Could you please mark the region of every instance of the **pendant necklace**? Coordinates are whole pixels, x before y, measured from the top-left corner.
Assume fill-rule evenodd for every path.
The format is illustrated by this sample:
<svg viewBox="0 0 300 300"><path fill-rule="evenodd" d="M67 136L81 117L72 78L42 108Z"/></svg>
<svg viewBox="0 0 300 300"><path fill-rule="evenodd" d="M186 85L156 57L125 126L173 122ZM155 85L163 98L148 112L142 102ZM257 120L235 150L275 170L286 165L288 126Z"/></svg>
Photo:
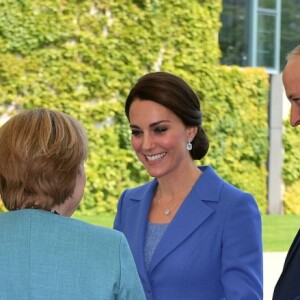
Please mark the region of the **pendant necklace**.
<svg viewBox="0 0 300 300"><path fill-rule="evenodd" d="M164 215L169 216L170 216L174 209L175 209L183 203L188 194L189 194L195 183L198 179L201 174L201 171L197 170L197 172L194 177L193 175L192 185L190 185L188 189L186 189L187 192L184 197L181 198L179 202L175 203L175 204L172 208L172 206L169 208L163 207L164 211L163 210ZM158 204L164 206L164 204L160 201L159 192L159 191L157 191L158 200L157 201ZM184 193L181 194L184 195Z"/></svg>
<svg viewBox="0 0 300 300"><path fill-rule="evenodd" d="M164 207L164 214L167 216L169 216L174 209L178 207L176 206L178 206L184 202L182 201L180 201L173 206L173 207L165 209ZM158 203L159 204L163 205L160 200L159 198Z"/></svg>

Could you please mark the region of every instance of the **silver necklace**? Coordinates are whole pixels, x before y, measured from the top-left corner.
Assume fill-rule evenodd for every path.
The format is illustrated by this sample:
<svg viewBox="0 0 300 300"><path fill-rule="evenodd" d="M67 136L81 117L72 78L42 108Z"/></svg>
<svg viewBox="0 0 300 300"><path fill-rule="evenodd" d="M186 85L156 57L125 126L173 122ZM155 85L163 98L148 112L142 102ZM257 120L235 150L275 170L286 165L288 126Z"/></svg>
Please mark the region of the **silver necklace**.
<svg viewBox="0 0 300 300"><path fill-rule="evenodd" d="M172 211L168 209L167 208L164 212L165 215L169 215L171 212Z"/></svg>
<svg viewBox="0 0 300 300"><path fill-rule="evenodd" d="M169 216L173 210L183 202L184 201L180 201L173 206L174 207L168 208L164 208L164 214L167 216ZM158 203L162 205L163 205L160 200L161 199L158 199Z"/></svg>

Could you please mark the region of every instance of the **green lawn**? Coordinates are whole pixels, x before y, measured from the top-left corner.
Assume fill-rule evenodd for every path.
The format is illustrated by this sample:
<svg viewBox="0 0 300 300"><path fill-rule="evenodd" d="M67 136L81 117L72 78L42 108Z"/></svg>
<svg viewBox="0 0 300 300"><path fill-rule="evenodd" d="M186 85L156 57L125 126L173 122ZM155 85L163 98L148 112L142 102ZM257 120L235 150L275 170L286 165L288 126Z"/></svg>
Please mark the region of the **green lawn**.
<svg viewBox="0 0 300 300"><path fill-rule="evenodd" d="M263 235L264 251L269 251L273 252L278 251L287 251L294 238L298 231L300 227L300 216L290 215L284 215L286 216L278 215L262 215L263 229Z"/></svg>
<svg viewBox="0 0 300 300"><path fill-rule="evenodd" d="M289 215L285 216L279 215L262 215L263 231L263 237L264 251L270 252L281 251L287 251L295 236L297 232L300 227L300 216ZM114 216L112 215L105 214L97 216L93 215L89 216L82 216L76 213L72 216L90 223L107 227L112 227Z"/></svg>
<svg viewBox="0 0 300 300"><path fill-rule="evenodd" d="M81 216L83 215L78 214L75 212L72 217L75 218L76 218L89 223L106 227L112 228L113 225L114 215L105 214L99 215Z"/></svg>

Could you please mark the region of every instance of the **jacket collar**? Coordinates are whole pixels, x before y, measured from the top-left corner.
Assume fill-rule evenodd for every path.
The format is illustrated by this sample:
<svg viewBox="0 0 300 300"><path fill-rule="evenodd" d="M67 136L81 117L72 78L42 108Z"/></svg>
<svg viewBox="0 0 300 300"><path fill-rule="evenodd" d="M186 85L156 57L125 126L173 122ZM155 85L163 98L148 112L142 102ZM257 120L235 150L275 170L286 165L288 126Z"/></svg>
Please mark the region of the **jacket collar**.
<svg viewBox="0 0 300 300"><path fill-rule="evenodd" d="M193 191L195 190L199 199L199 200L219 202L219 198L220 190L222 186L224 181L217 174L212 167L208 166L199 167L202 173L192 190ZM130 200L135 201L140 201L143 208L147 207L149 208L156 189L158 183L156 178L142 186L143 188L132 194ZM146 213L148 214L148 210Z"/></svg>

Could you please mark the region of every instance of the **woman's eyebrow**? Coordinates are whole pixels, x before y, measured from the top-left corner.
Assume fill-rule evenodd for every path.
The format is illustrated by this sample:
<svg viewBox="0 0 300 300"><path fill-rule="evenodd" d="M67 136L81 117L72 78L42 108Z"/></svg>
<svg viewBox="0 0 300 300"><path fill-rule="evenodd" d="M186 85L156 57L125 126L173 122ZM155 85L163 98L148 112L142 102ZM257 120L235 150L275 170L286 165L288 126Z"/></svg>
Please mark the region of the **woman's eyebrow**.
<svg viewBox="0 0 300 300"><path fill-rule="evenodd" d="M161 121L154 122L149 125L150 128L154 127L162 123L171 122L168 120L159 120ZM130 124L130 127L133 128L139 128L139 126L134 124Z"/></svg>

